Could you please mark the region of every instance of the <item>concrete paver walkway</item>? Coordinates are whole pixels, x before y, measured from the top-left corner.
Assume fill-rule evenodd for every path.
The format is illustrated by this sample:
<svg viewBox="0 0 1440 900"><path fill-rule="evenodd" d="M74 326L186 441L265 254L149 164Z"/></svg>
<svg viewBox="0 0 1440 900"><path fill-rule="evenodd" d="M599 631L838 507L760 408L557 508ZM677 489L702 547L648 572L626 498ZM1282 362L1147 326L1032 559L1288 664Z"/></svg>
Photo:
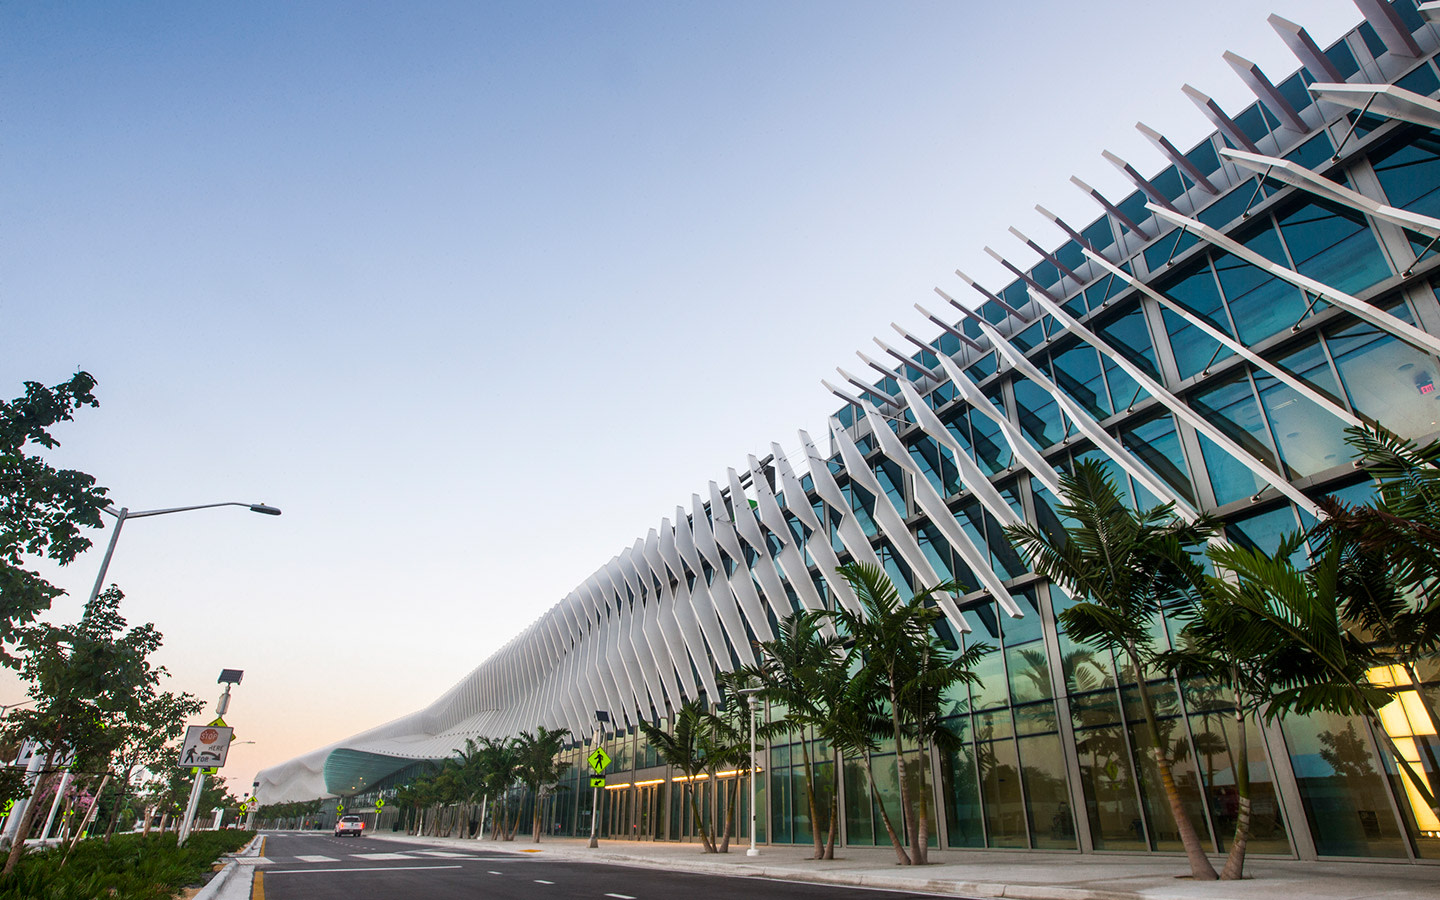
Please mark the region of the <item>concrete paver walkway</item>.
<svg viewBox="0 0 1440 900"><path fill-rule="evenodd" d="M746 857L746 844L732 845L728 854L702 854L697 844L603 840L595 851L588 848L586 839L546 838L536 845L523 836L512 842L421 837L389 833L371 833L365 840L451 848L533 851L550 857L738 876L761 877L951 894L974 898L1015 898L1019 900L1369 900L1440 900L1440 865L1323 862L1254 858L1246 862L1246 879L1239 882L1197 882L1188 878L1184 857L1172 856L952 850L933 850L928 867L898 867L892 848L838 848L836 861L808 860L809 847L761 845L759 858ZM1218 871L1224 859L1214 859Z"/></svg>

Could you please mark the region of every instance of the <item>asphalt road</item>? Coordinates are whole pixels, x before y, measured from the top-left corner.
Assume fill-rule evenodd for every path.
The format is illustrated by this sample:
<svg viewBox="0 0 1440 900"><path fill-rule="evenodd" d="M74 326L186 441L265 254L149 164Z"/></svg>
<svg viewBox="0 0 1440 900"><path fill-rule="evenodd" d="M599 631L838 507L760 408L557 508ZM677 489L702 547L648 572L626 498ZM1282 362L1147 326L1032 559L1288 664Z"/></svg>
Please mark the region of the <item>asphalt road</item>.
<svg viewBox="0 0 1440 900"><path fill-rule="evenodd" d="M272 834L267 837L264 856L271 864L258 866L253 900L457 900L647 900L823 900L873 900L933 896L872 889L697 874L539 858L524 853L474 852L428 849L362 838L337 838L328 833Z"/></svg>

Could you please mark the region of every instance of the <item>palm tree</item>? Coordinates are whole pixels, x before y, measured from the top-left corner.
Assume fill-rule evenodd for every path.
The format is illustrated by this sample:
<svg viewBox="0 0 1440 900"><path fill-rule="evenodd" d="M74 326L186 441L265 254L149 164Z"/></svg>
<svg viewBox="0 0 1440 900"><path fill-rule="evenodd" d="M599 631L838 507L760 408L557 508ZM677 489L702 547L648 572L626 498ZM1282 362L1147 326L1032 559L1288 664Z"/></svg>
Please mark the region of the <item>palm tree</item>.
<svg viewBox="0 0 1440 900"><path fill-rule="evenodd" d="M539 726L534 733L522 731L514 740L517 762L516 770L519 779L530 791L533 801L533 842L539 842L542 828L542 807L544 798L551 792L562 775L569 767L569 763L558 761L558 755L561 747L569 735L568 731Z"/></svg>
<svg viewBox="0 0 1440 900"><path fill-rule="evenodd" d="M1235 718L1236 746L1232 748L1226 742L1208 748L1210 754L1231 753L1237 801L1235 831L1220 878L1225 881L1241 879L1252 819L1251 786L1248 761L1248 723L1257 720L1262 709L1271 701L1273 681L1283 676L1274 667L1285 665L1275 632L1235 597L1242 589L1227 567L1227 550L1213 547L1210 554L1223 574L1208 577L1195 605L1177 614L1186 623L1177 638L1177 649L1156 655L1161 667L1180 679L1202 679L1206 692L1215 695L1211 702ZM1206 752L1201 734L1196 734L1197 752Z"/></svg>
<svg viewBox="0 0 1440 900"><path fill-rule="evenodd" d="M912 864L928 864L929 817L925 771L929 744L943 738L941 699L945 691L956 684L979 681L971 670L991 647L980 642L955 657L937 638L933 626L943 614L934 606L934 597L957 590L952 582L918 590L908 602L901 600L897 590L881 568L871 565L850 563L837 570L850 584L863 610L863 615L841 608L828 613L852 642L848 663L859 665L854 678L887 702L901 788L902 806L910 842L908 858L897 845L897 856ZM914 738L918 752L914 789L906 759L905 736Z"/></svg>
<svg viewBox="0 0 1440 900"><path fill-rule="evenodd" d="M823 635L826 613L815 611L799 611L778 622L773 640L755 643L761 665L741 670L764 687L758 696L784 706L785 718L769 724L765 731L767 737L798 734L802 753L802 769L814 843L814 859L833 859L833 844L838 829L837 816L820 817L809 736L810 730L829 720L832 711L825 702L821 684L827 673L844 668L843 642L837 635Z"/></svg>
<svg viewBox="0 0 1440 900"><path fill-rule="evenodd" d="M734 822L734 811L738 804L738 791L742 780L750 774L751 764L749 737L749 716L752 710L737 691L750 686L743 672L721 673L717 679L724 693L722 703L714 712L708 713L708 726L705 730L702 749L706 770L717 793L717 798L723 806L718 852L727 854ZM722 785L716 774L723 769L732 770L736 775L726 784Z"/></svg>
<svg viewBox="0 0 1440 900"><path fill-rule="evenodd" d="M1315 530L1314 536L1321 548L1333 541L1341 542L1345 557L1340 568L1341 615L1353 627L1366 631L1380 664L1397 665L1405 672L1433 729L1440 730L1440 714L1432 697L1424 691L1414 663L1440 650L1440 440L1421 448L1377 427L1348 429L1347 440L1357 451L1358 461L1376 481L1377 495L1372 504L1352 506L1329 497L1319 503L1328 516ZM1440 768L1440 762L1431 757L1431 767Z"/></svg>
<svg viewBox="0 0 1440 900"><path fill-rule="evenodd" d="M1102 463L1093 459L1076 462L1073 472L1060 476L1061 488L1069 502L1059 507L1061 517L1073 523L1054 538L1032 525L1006 526L1005 532L1032 570L1064 588L1074 598L1085 598L1056 616L1072 639L1108 648L1130 662L1150 743L1151 754L1194 877L1202 881L1218 878L1185 807L1172 774L1172 761L1158 721L1146 673L1155 656L1149 625L1168 607L1194 596L1203 584L1203 569L1189 553L1203 544L1216 528L1208 518L1189 523L1175 517L1173 502L1141 511L1126 507Z"/></svg>
<svg viewBox="0 0 1440 900"><path fill-rule="evenodd" d="M704 822L694 790L696 778L705 771L706 765L702 748L710 725L708 713L702 701L692 700L684 703L675 717L672 730L668 732L643 720L639 721L639 727L658 754L667 764L681 771L684 776L684 789L688 797L693 819L701 837L704 853L718 852L715 843Z"/></svg>
<svg viewBox="0 0 1440 900"><path fill-rule="evenodd" d="M1290 558L1303 542L1301 533L1288 535L1273 558L1262 551L1234 546L1210 550L1216 563L1233 573L1237 582L1227 598L1253 616L1277 642L1265 664L1273 692L1264 713L1268 720L1284 713L1303 714L1321 710L1342 715L1358 715L1370 720L1374 732L1431 810L1440 816L1440 805L1429 783L1398 748L1382 722L1379 710L1396 699L1388 689L1371 681L1370 672L1389 661L1384 648L1373 646L1363 630L1345 619L1346 585L1354 576L1348 565L1352 557L1337 531L1322 549L1313 554L1309 568L1301 571Z"/></svg>

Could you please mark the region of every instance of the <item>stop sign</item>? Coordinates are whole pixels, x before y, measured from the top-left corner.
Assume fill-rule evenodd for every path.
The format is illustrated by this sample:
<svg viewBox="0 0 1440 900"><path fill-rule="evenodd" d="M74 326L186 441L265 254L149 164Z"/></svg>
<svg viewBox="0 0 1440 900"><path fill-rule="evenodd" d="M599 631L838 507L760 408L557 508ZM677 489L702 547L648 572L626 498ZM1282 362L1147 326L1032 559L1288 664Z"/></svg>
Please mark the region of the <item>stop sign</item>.
<svg viewBox="0 0 1440 900"><path fill-rule="evenodd" d="M213 743L218 739L219 735L217 731L211 727L201 733L200 738L200 742L207 744Z"/></svg>

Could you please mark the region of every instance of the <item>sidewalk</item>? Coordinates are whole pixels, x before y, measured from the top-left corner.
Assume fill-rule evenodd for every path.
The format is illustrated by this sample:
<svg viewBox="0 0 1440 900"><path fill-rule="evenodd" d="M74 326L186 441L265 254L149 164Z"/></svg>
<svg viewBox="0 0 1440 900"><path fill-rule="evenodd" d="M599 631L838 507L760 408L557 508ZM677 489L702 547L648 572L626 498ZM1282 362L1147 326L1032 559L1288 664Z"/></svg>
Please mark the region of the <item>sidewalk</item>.
<svg viewBox="0 0 1440 900"><path fill-rule="evenodd" d="M806 860L810 848L792 845L761 846L759 858L746 857L747 844L732 845L728 854L702 855L697 844L602 840L597 850L589 850L586 839L544 838L538 845L521 836L509 843L372 833L365 840L450 848L529 851L549 857L716 874L851 885L948 894L974 898L1015 898L1019 900L1203 900L1436 900L1440 895L1440 865L1353 863L1249 859L1244 881L1200 883L1183 876L1189 870L1183 857L1091 855L1032 852L931 850L929 867L897 867L891 847L838 848L836 861ZM1214 860L1218 871L1224 860Z"/></svg>

